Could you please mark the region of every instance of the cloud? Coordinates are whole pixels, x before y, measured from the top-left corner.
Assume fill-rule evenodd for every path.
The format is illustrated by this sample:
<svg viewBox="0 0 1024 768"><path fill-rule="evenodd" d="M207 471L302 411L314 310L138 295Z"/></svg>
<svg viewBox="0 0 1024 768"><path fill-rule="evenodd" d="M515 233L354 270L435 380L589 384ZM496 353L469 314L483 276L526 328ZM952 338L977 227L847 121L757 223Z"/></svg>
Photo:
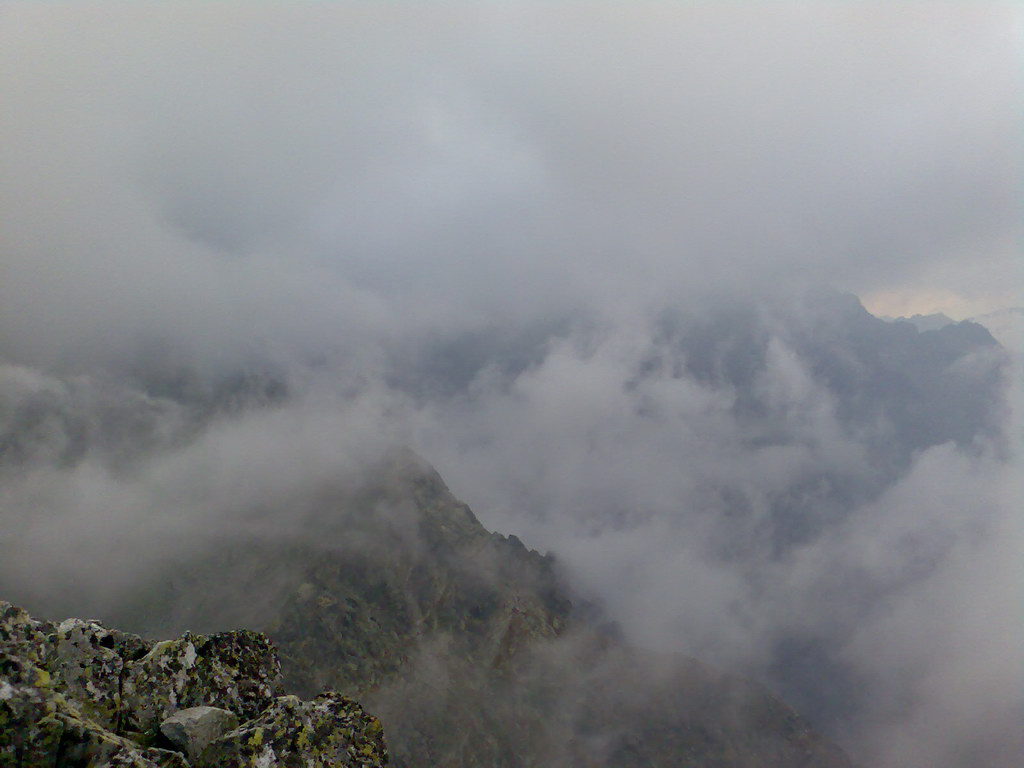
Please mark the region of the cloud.
<svg viewBox="0 0 1024 768"><path fill-rule="evenodd" d="M7 592L62 613L110 611L163 566L238 529L276 541L315 532L328 547L316 494L353 485L379 453L392 443L417 445L492 529L516 533L534 547L554 551L577 591L600 606L641 647L692 654L763 679L881 765L900 765L912 757L936 765L959 750L997 766L1014 743L1005 723L1019 705L1020 687L1002 662L1024 623L1013 596L1020 539L1014 514L1020 462L979 431L974 439L916 448L886 419L843 421L841 397L812 369L791 323L805 322L803 309L787 319L767 310L746 318L761 346L750 346L743 323L722 322L710 333L714 353L696 368L687 339L659 336L656 324L589 326L548 338L538 362L519 368L484 367L464 389L439 397L410 397L371 375L349 380L333 370L314 371L283 401L212 414L181 401L102 387L88 377L62 379L11 366L4 368L5 420L24 449L7 455L2 495L4 561L0 576ZM906 450L906 464L894 474L879 468L873 442L881 436ZM804 670L779 659L793 643L819 654ZM77 431L83 450L69 456L65 445ZM986 398L984 379L970 378L970 392ZM32 412L43 427L27 431L23 417ZM736 360L753 360L752 371L729 369ZM128 464L116 459L132 447L139 453ZM861 383L884 392L885 379Z"/></svg>
<svg viewBox="0 0 1024 768"><path fill-rule="evenodd" d="M964 764L969 761L1010 765L1023 747L1016 724L1022 708L1020 693L1024 679L1014 659L1024 638L1024 616L1019 595L1022 531L1016 510L1021 478L1019 463L1007 465L964 457L947 446L923 454L910 475L856 521L859 532L842 541L840 558L878 574L891 574L908 582L853 629L843 653L870 676L871 717L863 733L880 764ZM942 552L942 558L928 557L929 550Z"/></svg>
<svg viewBox="0 0 1024 768"><path fill-rule="evenodd" d="M604 9L381 10L357 5L240 10L232 6L118 10L9 5L3 28L4 147L0 153L4 218L3 350L23 361L80 359L131 343L136 333L163 334L210 360L229 347L327 345L338 338L522 321L573 307L689 301L712 290L761 288L765 282L833 282L854 292L942 283L974 295L1002 291L1014 261L1004 246L1020 235L1016 206L1015 11L990 5L919 10L865 5L784 9L763 7Z"/></svg>
<svg viewBox="0 0 1024 768"><path fill-rule="evenodd" d="M485 370L462 397L427 406L416 434L421 448L492 529L515 531L531 546L555 551L578 591L603 607L631 641L643 647L689 653L769 682L872 765L960 765L965 759L1010 766L1017 743L1013 728L1024 680L1007 664L1024 623L1017 597L1019 537L1015 498L1021 475L1018 453L1003 444L1021 434L1015 417L1003 411L1001 384L986 406L1007 432L964 434L951 422L944 426L957 441L933 431L947 411L962 408L967 392L991 391L986 354L973 353L927 375L943 388L963 374L966 390L939 396L900 394L918 364L907 347L888 374L864 368L887 348L877 337L859 348L825 330L837 315L803 309L754 315L745 331L765 335L750 347L742 323L712 323L712 368L695 365L694 347L641 324L572 334L551 344L540 363L513 375ZM874 406L894 396L903 410L917 408L924 431L879 412L849 411L865 395ZM845 361L847 373L837 379L821 362L829 354ZM754 368L748 379L742 370L714 379L738 360ZM874 321L873 332L899 335L901 329ZM916 346L938 339L914 335ZM710 322L703 312L689 322Z"/></svg>
<svg viewBox="0 0 1024 768"><path fill-rule="evenodd" d="M1020 10L992 4L924 8L860 3L779 8L770 5L412 8L327 4L280 7L66 7L8 3L0 13L0 259L0 417L3 427L2 534L16 552L0 569L12 591L64 593L66 603L108 597L200 530L228 525L243 511L358 472L363 458L394 442L416 445L490 526L557 553L580 592L600 602L634 642L742 666L799 698L885 764L952 764L986 740L1012 750L1002 717L1019 707L1020 676L1006 668L1024 623L1011 598L1021 540L1012 512L1020 458L1003 450L1020 432L1002 409L997 351L964 355L954 339L879 328L821 283L885 298L940 296L975 308L1001 299L1016 279ZM238 370L280 375L286 395L229 409L218 393ZM815 648L810 684L778 662Z"/></svg>

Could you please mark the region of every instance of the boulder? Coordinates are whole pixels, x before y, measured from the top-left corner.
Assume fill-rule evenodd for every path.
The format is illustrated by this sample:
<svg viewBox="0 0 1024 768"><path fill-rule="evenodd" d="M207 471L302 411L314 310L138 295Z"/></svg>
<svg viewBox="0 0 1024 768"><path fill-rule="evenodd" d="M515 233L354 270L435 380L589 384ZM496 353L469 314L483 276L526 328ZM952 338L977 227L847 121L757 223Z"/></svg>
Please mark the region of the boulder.
<svg viewBox="0 0 1024 768"><path fill-rule="evenodd" d="M159 642L142 658L128 665L122 685L122 727L127 731L156 736L161 722L179 710L197 706L212 706L232 711L243 721L257 716L281 693L280 664L275 650L264 635L243 630L198 637L188 632L177 640Z"/></svg>
<svg viewBox="0 0 1024 768"><path fill-rule="evenodd" d="M74 701L82 714L107 729L116 730L120 704L120 684L124 661L113 647L114 641L112 634L98 623L69 618L56 627L46 662L56 685L66 697Z"/></svg>
<svg viewBox="0 0 1024 768"><path fill-rule="evenodd" d="M54 717L56 706L52 699L49 674L29 659L13 654L14 644L0 644L0 766L51 766L61 738L62 726Z"/></svg>
<svg viewBox="0 0 1024 768"><path fill-rule="evenodd" d="M294 696L279 697L260 716L210 744L193 764L197 768L248 768L254 766L289 768L303 768L312 765L377 768L388 764L388 757L379 720L363 711L359 704L336 693L327 692L310 701L303 701Z"/></svg>
<svg viewBox="0 0 1024 768"><path fill-rule="evenodd" d="M40 665L47 656L52 646L51 634L54 628L51 623L35 620L29 614L19 607L0 601L0 647L5 648L8 654Z"/></svg>
<svg viewBox="0 0 1024 768"><path fill-rule="evenodd" d="M98 768L188 768L182 756L174 752L144 747L101 726L82 712L74 699L64 696L47 670L11 653L14 644L0 645L0 765L4 768L61 768L86 765Z"/></svg>
<svg viewBox="0 0 1024 768"><path fill-rule="evenodd" d="M201 706L180 710L160 723L160 731L168 740L182 751L191 761L198 757L206 746L216 739L240 726L238 717L230 711L215 707Z"/></svg>
<svg viewBox="0 0 1024 768"><path fill-rule="evenodd" d="M51 757L52 762L40 764L57 768L69 768L81 766L100 768L190 768L183 756L177 752L140 745L132 740L97 726L95 722L83 717L73 710L58 711L55 718L60 728L59 748Z"/></svg>

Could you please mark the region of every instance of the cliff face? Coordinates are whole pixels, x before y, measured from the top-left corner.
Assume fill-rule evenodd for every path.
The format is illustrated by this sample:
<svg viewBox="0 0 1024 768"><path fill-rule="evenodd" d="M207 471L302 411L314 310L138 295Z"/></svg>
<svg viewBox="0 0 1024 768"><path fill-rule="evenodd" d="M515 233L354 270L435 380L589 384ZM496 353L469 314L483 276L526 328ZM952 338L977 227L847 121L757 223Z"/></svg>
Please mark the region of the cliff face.
<svg viewBox="0 0 1024 768"><path fill-rule="evenodd" d="M0 767L9 768L206 768L239 766L384 766L388 760L379 720L364 713L358 704L335 693L325 693L308 702L282 694L279 659L266 637L248 631L226 632L208 636L185 635L176 640L153 643L94 622L71 618L58 624L34 620L20 608L0 602Z"/></svg>

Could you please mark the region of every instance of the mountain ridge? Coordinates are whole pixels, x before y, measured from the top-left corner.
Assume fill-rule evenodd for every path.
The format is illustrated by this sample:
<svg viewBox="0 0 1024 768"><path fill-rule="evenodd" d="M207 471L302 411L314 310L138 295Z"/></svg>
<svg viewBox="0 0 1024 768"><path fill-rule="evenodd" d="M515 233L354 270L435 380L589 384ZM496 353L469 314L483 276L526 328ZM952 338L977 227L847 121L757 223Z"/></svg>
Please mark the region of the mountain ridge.
<svg viewBox="0 0 1024 768"><path fill-rule="evenodd" d="M319 538L343 534L349 545L325 550L285 543L236 559L224 549L215 554L216 564L181 563L176 590L162 599L146 594L147 612L122 616L134 630L143 631L169 605L178 627L224 628L225 613L202 598L208 578L231 586L222 593L241 603L260 598L259 568L275 557L278 568L286 558L295 566L275 612L261 626L279 650L286 689L307 697L327 687L359 700L383 719L394 765L416 768L434 765L677 765L681 755L710 766L849 766L841 752L812 731L796 713L759 686L713 670L690 658L649 654L625 645L611 627L593 624L592 609L574 606L564 591L554 559L529 550L516 538L487 532L469 508L453 496L436 471L409 450L398 449L377 466L366 486L334 498L334 508L324 507Z"/></svg>

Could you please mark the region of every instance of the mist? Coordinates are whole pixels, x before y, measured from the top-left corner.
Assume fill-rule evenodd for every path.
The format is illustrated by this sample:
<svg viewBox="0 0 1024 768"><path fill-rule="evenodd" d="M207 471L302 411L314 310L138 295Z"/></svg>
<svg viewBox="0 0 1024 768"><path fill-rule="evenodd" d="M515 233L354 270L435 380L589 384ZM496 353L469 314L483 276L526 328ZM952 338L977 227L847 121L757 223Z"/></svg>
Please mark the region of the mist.
<svg viewBox="0 0 1024 768"><path fill-rule="evenodd" d="M432 463L488 527L555 555L576 593L599 607L634 645L690 655L765 682L868 765L1016 765L1023 705L1019 354L970 322L924 333L866 312L899 294L932 311L980 315L1019 304L1021 11L999 3L892 6L863 2L838 5L443 6L411 8L363 4L173 7L4 4L0 17L0 353L0 596L68 615L112 610L147 573L233 528L305 536L314 512L293 500L324 483L345 486L394 445L409 446Z"/></svg>

